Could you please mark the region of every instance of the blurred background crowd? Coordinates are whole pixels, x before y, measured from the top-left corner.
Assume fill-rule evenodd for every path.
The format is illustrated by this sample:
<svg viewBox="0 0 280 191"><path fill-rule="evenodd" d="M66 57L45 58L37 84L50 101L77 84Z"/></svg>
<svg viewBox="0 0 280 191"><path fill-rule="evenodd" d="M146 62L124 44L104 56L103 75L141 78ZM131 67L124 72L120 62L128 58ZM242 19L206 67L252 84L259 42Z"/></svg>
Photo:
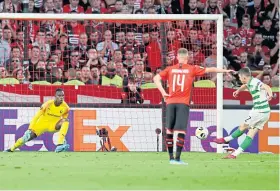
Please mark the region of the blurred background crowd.
<svg viewBox="0 0 280 191"><path fill-rule="evenodd" d="M57 84L84 85L88 84L105 85L120 87L128 87L127 91L136 95L144 88L156 88L152 81L154 75L161 71L162 62L161 58L162 38L168 39L166 44L168 51L166 61L167 66L176 64L176 52L181 46L189 50L190 63L207 67L216 66L217 59L216 42L217 37L215 21L199 21L195 20L166 22L164 32L161 27L161 23L144 23L140 21L133 23L120 22L84 21L72 20L68 21L54 20L31 20L26 23L20 20L1 20L0 25L0 84L18 84L22 83L43 84ZM279 91L279 1L273 0L125 0L29 0L29 13L62 14L223 14L224 18L223 45L224 67L238 71L241 67L249 67L253 71L253 75L272 87L274 91ZM0 0L0 12L19 13L24 10L20 0ZM193 84L197 87L215 87L216 75L206 75ZM237 75L226 74L224 78L224 88L238 88L240 84ZM24 51L28 51L28 62L24 62ZM28 33L24 34L24 28L27 24ZM137 96L138 103L142 102L141 97Z"/></svg>

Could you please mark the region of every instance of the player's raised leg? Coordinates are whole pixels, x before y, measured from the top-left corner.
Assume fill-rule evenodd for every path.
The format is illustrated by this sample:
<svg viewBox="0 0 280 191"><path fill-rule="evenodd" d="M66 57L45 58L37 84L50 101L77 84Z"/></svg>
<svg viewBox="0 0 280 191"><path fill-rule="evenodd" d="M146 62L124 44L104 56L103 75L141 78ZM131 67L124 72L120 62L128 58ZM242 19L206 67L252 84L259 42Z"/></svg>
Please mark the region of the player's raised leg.
<svg viewBox="0 0 280 191"><path fill-rule="evenodd" d="M243 123L245 124L240 125L238 129L236 130L230 135L226 137L222 138L216 138L212 141L218 144L222 144L229 143L230 141L239 137L242 135L243 135L244 131L249 128L248 124L247 124Z"/></svg>
<svg viewBox="0 0 280 191"><path fill-rule="evenodd" d="M19 138L16 142L11 148L6 150L5 152L13 152L18 148L20 148L22 146L27 142L37 137L37 136L32 130L28 129L21 138Z"/></svg>
<svg viewBox="0 0 280 191"><path fill-rule="evenodd" d="M69 144L66 143L66 139L65 138L67 134L69 126L69 120L67 119L63 119L61 120L56 124L55 129L60 132L57 133L59 133L58 142L55 152L58 152L67 151L69 148L70 147Z"/></svg>
<svg viewBox="0 0 280 191"><path fill-rule="evenodd" d="M269 119L270 115L270 113L259 113L255 111L251 111L250 116L246 121L244 122L249 124L245 124L249 127L249 130L245 139L236 151L235 151L231 154L225 157L225 159L234 159L251 145L254 138L258 131L263 129L264 125L266 124Z"/></svg>
<svg viewBox="0 0 280 191"><path fill-rule="evenodd" d="M254 137L257 133L259 129L255 128L253 129L249 129L249 130L245 139L242 143L238 148L237 150L236 150L231 154L223 158L228 159L234 159L245 150L251 145Z"/></svg>

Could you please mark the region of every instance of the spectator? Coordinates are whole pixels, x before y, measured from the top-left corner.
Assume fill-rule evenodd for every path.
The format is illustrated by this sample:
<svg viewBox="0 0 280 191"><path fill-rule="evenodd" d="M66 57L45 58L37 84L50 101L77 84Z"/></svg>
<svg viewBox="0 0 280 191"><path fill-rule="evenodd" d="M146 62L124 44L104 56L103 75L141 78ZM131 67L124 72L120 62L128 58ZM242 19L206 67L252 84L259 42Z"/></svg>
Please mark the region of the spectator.
<svg viewBox="0 0 280 191"><path fill-rule="evenodd" d="M279 69L279 63L275 65L274 66L272 70L272 66L268 64L266 64L263 66L263 70L255 77L261 80L262 79L264 75L268 74L272 77L274 77L277 73Z"/></svg>
<svg viewBox="0 0 280 191"><path fill-rule="evenodd" d="M35 79L32 83L31 81L31 84L46 85L50 85L52 84L47 81L46 70L44 68L38 67L36 70L35 75Z"/></svg>
<svg viewBox="0 0 280 191"><path fill-rule="evenodd" d="M276 61L279 61L279 42L280 44L279 35L279 31L277 32L276 41L273 47L270 52L270 63L271 65L278 64L280 63Z"/></svg>
<svg viewBox="0 0 280 191"><path fill-rule="evenodd" d="M104 76L108 73L107 66L108 65L102 65L100 69L100 72L102 76Z"/></svg>
<svg viewBox="0 0 280 191"><path fill-rule="evenodd" d="M68 73L68 78L67 82L64 83L64 85L85 85L85 84L77 79L77 77L76 70L73 68L69 68Z"/></svg>
<svg viewBox="0 0 280 191"><path fill-rule="evenodd" d="M40 53L40 48L37 46L33 46L31 50L31 57L29 61L29 69L31 80L30 78L31 82L35 80L35 70L38 63L40 59L39 55Z"/></svg>
<svg viewBox="0 0 280 191"><path fill-rule="evenodd" d="M194 60L193 58L194 62L192 62L196 65L198 65L202 66L205 59L205 57L201 50L201 46L202 46L200 41L198 39L195 44L194 42L193 46L192 44L193 48L193 52Z"/></svg>
<svg viewBox="0 0 280 191"><path fill-rule="evenodd" d="M232 26L240 28L242 24L242 18L245 13L245 10L237 4L237 0L230 0L229 6L228 4L223 10L224 10L224 11L230 19Z"/></svg>
<svg viewBox="0 0 280 191"><path fill-rule="evenodd" d="M126 68L122 68L121 71L120 75L123 79L127 78L129 74L127 69Z"/></svg>
<svg viewBox="0 0 280 191"><path fill-rule="evenodd" d="M126 39L125 32L121 31L120 31L116 33L116 42L121 50L122 46L126 44ZM121 0L118 1L123 2Z"/></svg>
<svg viewBox="0 0 280 191"><path fill-rule="evenodd" d="M4 26L3 31L3 40L4 40L10 44L12 43L13 31L10 25L11 24L6 24L8 25ZM9 19L7 22L9 23Z"/></svg>
<svg viewBox="0 0 280 191"><path fill-rule="evenodd" d="M241 37L242 43L242 47L247 48L245 47L250 47L252 44L252 40L255 33L254 29L251 28L250 21L250 15L246 14L244 14L242 18L242 25L237 31L237 32Z"/></svg>
<svg viewBox="0 0 280 191"><path fill-rule="evenodd" d="M110 56L114 55L114 51L118 49L118 45L112 41L112 32L110 30L106 30L108 31L105 31L104 36L104 41L97 44L96 50L101 53L101 54L104 58L105 61L107 61L112 57Z"/></svg>
<svg viewBox="0 0 280 191"><path fill-rule="evenodd" d="M12 58L11 62L6 68L9 73L13 73L11 72L14 71L14 70L22 68L22 64L19 58Z"/></svg>
<svg viewBox="0 0 280 191"><path fill-rule="evenodd" d="M92 84L97 85L101 85L101 84L100 69L99 71L98 67L93 67L91 70L92 80Z"/></svg>
<svg viewBox="0 0 280 191"><path fill-rule="evenodd" d="M2 38L2 29L0 26L0 66L2 66L6 67L7 61L9 60L10 56L10 51L11 49L9 43L5 40L1 40Z"/></svg>
<svg viewBox="0 0 280 191"><path fill-rule="evenodd" d="M107 68L107 73L104 75L102 75L102 85L112 86L121 87L122 87L123 81L123 80L120 76L116 75L116 68L115 63L111 61L111 62L108 63Z"/></svg>
<svg viewBox="0 0 280 191"><path fill-rule="evenodd" d="M54 7L55 13L63 13L63 0L54 0L53 3L54 3Z"/></svg>
<svg viewBox="0 0 280 191"><path fill-rule="evenodd" d="M198 0L189 0L188 6L184 9L187 9L183 12L186 14L201 14L204 12L202 11L198 8Z"/></svg>
<svg viewBox="0 0 280 191"><path fill-rule="evenodd" d="M224 13L224 12L221 6L222 6L220 2L217 1L219 0L209 0L209 1L207 0L206 3L206 5L204 9L204 13L207 14L222 14L226 15L226 13Z"/></svg>
<svg viewBox="0 0 280 191"><path fill-rule="evenodd" d="M87 66L83 66L81 72L81 78L80 78L83 83L88 84L93 84L92 78L90 70L91 69Z"/></svg>
<svg viewBox="0 0 280 191"><path fill-rule="evenodd" d="M98 54L96 50L97 49L89 48L86 55L87 55L88 60L86 65L90 67L91 68L92 66L96 66L100 67L102 65L106 65L106 64L102 58L97 56L99 55Z"/></svg>
<svg viewBox="0 0 280 191"><path fill-rule="evenodd" d="M75 50L71 52L70 57L70 63L65 65L64 66L64 71L66 71L70 68L75 68L73 69L81 68L79 61L80 56L79 51Z"/></svg>
<svg viewBox="0 0 280 191"><path fill-rule="evenodd" d="M145 73L144 75L144 79L145 83L139 87L141 87L141 89L150 89L157 88L155 84L153 82L153 74L151 73Z"/></svg>
<svg viewBox="0 0 280 191"><path fill-rule="evenodd" d="M277 75L273 77L271 81L272 89L273 92L280 92L279 85L279 76Z"/></svg>
<svg viewBox="0 0 280 191"><path fill-rule="evenodd" d="M76 46L75 50L79 51L81 61L82 60L87 60L86 53L88 49L88 37L86 33L83 33L79 34L79 43L77 47Z"/></svg>
<svg viewBox="0 0 280 191"><path fill-rule="evenodd" d="M46 43L46 33L44 29L40 29L37 33L35 38L35 42L32 43L32 46L38 46L40 50L41 51L46 51L48 55L49 53L50 55L50 45Z"/></svg>
<svg viewBox="0 0 280 191"><path fill-rule="evenodd" d="M262 82L267 85L270 86L271 86L271 77L269 73L264 73L266 74L263 74L262 78Z"/></svg>
<svg viewBox="0 0 280 191"><path fill-rule="evenodd" d="M17 69L13 71L13 77L18 80L20 84L25 84L29 83L25 78L24 74L22 69Z"/></svg>
<svg viewBox="0 0 280 191"><path fill-rule="evenodd" d="M17 11L17 9L16 4L15 6L12 2L12 0L3 0L0 4L0 12L5 13L5 12L8 13L16 13Z"/></svg>
<svg viewBox="0 0 280 191"><path fill-rule="evenodd" d="M69 45L72 51L76 46L80 45L79 44L79 38L80 34L85 33L85 31L86 33L85 26L81 24L76 20L71 20L71 21L67 23L67 25L63 28L63 32L66 32L69 39Z"/></svg>
<svg viewBox="0 0 280 191"><path fill-rule="evenodd" d="M126 68L128 68L129 73L131 70L135 65L133 58L133 54L132 50L126 50L125 55L125 61L123 63Z"/></svg>
<svg viewBox="0 0 280 191"><path fill-rule="evenodd" d="M261 70L264 64L267 63L269 64L270 62L270 51L268 47L263 45L262 42L263 42L263 38L261 33L256 33L253 40L253 45L250 47L249 47L247 51L251 59L251 69L259 69Z"/></svg>
<svg viewBox="0 0 280 191"><path fill-rule="evenodd" d="M263 27L260 28L258 32L262 34L263 40L262 44L265 46L266 46L271 49L272 48L273 48L276 41L277 31L273 26L272 28L272 22L270 18L269 17L265 17L263 21Z"/></svg>
<svg viewBox="0 0 280 191"><path fill-rule="evenodd" d="M269 0L270 4L266 7L265 11L265 15L266 15L272 20L273 24L274 25L278 25L279 27L279 2L276 0Z"/></svg>
<svg viewBox="0 0 280 191"><path fill-rule="evenodd" d="M144 100L141 94L141 88L137 87L134 77L130 76L128 80L128 84L125 88L124 86L124 93L122 101L122 103L129 104L141 104L145 101Z"/></svg>
<svg viewBox="0 0 280 191"><path fill-rule="evenodd" d="M77 4L79 4L79 0L69 0L70 4L64 5L63 8L63 13L70 13L74 11L77 13L84 13L84 8L81 6Z"/></svg>
<svg viewBox="0 0 280 191"><path fill-rule="evenodd" d="M244 49L241 45L241 36L238 34L234 36L233 40L233 44L232 48L234 48L230 51L232 51L232 55L239 58L242 52L245 52L245 47Z"/></svg>
<svg viewBox="0 0 280 191"><path fill-rule="evenodd" d="M63 83L64 79L63 81L63 73L61 69L62 68L57 67L53 67L50 72L51 72L49 78L48 76L47 81L53 84L59 85Z"/></svg>
<svg viewBox="0 0 280 191"><path fill-rule="evenodd" d="M16 79L12 77L9 77L7 70L2 66L0 66L0 84L4 85L7 84L19 84L19 81Z"/></svg>
<svg viewBox="0 0 280 191"><path fill-rule="evenodd" d="M233 75L229 73L228 73L224 75L224 79L223 86L224 88L228 88L237 89L238 87L236 85L236 80L235 80Z"/></svg>
<svg viewBox="0 0 280 191"><path fill-rule="evenodd" d="M226 16L224 16L223 23L224 27L223 31L224 30L223 32L224 36L224 40L227 41L223 43L227 45L228 43L228 41L232 35L233 36L236 32L236 28L232 26L231 25L230 18Z"/></svg>
<svg viewBox="0 0 280 191"><path fill-rule="evenodd" d="M54 10L55 6L53 0L45 0L44 9L45 13L47 13L49 11L54 11L55 9Z"/></svg>

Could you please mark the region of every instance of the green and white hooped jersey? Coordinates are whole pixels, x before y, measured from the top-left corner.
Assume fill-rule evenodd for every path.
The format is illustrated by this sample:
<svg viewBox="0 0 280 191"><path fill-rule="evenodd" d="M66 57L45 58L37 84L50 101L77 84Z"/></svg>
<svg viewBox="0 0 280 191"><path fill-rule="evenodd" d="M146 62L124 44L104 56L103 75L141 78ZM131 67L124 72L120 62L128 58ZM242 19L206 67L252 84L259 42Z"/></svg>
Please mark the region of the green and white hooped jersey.
<svg viewBox="0 0 280 191"><path fill-rule="evenodd" d="M263 84L259 79L255 78L252 77L248 83L247 86L249 91L252 96L253 100L253 110L257 111L261 113L266 113L270 112L270 107L267 98L267 93L266 91L261 89L261 87Z"/></svg>

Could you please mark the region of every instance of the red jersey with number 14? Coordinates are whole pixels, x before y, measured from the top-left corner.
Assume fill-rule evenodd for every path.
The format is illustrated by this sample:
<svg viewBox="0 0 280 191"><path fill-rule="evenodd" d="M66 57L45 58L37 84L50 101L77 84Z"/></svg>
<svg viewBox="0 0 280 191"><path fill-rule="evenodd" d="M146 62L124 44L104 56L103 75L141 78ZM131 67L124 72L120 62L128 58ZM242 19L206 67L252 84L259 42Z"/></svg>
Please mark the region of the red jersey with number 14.
<svg viewBox="0 0 280 191"><path fill-rule="evenodd" d="M166 69L159 73L159 74L163 80L168 80L169 90L169 94L170 96L166 99L166 103L168 104L175 103L180 103L189 105L190 103L190 99L193 81L196 76L201 76L205 74L205 68L204 68L200 66L184 64L183 63L182 68L179 68L179 64L176 64L176 65L168 67Z"/></svg>

